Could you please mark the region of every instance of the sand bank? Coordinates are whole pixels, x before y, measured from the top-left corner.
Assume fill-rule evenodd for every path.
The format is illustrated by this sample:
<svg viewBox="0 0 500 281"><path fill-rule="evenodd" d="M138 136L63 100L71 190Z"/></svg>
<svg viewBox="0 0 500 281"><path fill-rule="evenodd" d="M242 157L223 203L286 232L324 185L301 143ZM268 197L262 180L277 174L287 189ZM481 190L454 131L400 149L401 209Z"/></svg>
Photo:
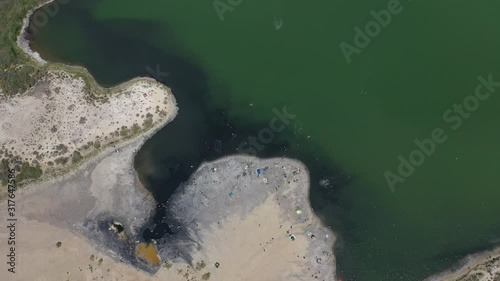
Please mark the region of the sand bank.
<svg viewBox="0 0 500 281"><path fill-rule="evenodd" d="M164 125L174 118L177 113L176 101L168 88L150 78L137 78L114 88L103 89L97 95L82 78L62 70L51 70L46 77L37 82L35 86L22 95L0 102L0 161L7 160L10 166L21 172L21 177L26 179L35 178L32 172L23 174L23 170L34 171L46 176L66 170L70 166L78 165L83 159L96 153L102 149L146 132L152 128Z"/></svg>
<svg viewBox="0 0 500 281"><path fill-rule="evenodd" d="M218 280L335 280L335 260L332 250L335 238L329 228L322 226L320 221L315 215L309 203L309 175L305 166L300 162L286 158L264 159L241 156L232 156L202 165L193 175L172 197L168 206L167 219L172 222L175 234L158 241L161 257L165 260L182 261L194 266L202 262L207 263L207 268L201 272L208 272Z"/></svg>
<svg viewBox="0 0 500 281"><path fill-rule="evenodd" d="M105 148L114 146L123 141L148 132L148 130L163 126L174 118L178 110L175 99L167 87L153 79L144 77L136 78L112 88L102 88L85 69L77 66L70 66L54 63L48 63L29 47L29 43L26 39L30 18L39 8L46 17L47 9L58 10L60 5L65 5L65 1L39 1L27 14L23 21L22 27L17 39L17 45L42 71L43 77L24 93L9 98L5 97L0 99L0 170L0 185L4 186L7 168L15 168L19 174L17 178L18 184L65 173L84 162L86 158L95 155ZM35 30L47 22L35 22ZM6 198L3 188L0 192L0 199ZM52 2L51 7L40 8Z"/></svg>
<svg viewBox="0 0 500 281"><path fill-rule="evenodd" d="M425 281L496 281L500 280L500 248L496 248L496 249L477 254L471 255L467 257L454 267L446 271L425 279Z"/></svg>
<svg viewBox="0 0 500 281"><path fill-rule="evenodd" d="M162 263L160 268L149 267L133 256L135 247L140 241L140 232L153 211L154 201L136 188L135 175L131 161L143 140L136 140L122 145L121 152L108 151L65 177L34 185L21 191L17 197L18 238L17 251L18 255L17 272L14 280L91 280L102 277L107 280L203 280L209 276L214 280L335 280L335 260L331 249L335 240L333 233L322 225L308 203L309 178L306 168L299 162L287 159L261 159L237 156L225 158L215 162L203 164L172 198L168 205L171 226L175 233L155 241ZM126 239L120 239L109 227L115 221L120 221L125 229ZM5 241L9 231L3 228L0 231L0 240ZM0 221L6 221L5 212L1 212ZM1 263L0 270L6 270L5 264Z"/></svg>

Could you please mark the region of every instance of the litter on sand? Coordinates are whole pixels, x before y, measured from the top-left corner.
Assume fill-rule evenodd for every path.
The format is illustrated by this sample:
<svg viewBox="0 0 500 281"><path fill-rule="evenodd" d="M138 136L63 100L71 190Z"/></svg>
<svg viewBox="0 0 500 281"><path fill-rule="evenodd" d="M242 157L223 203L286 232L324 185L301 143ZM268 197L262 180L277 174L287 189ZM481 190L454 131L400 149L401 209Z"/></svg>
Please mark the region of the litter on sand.
<svg viewBox="0 0 500 281"><path fill-rule="evenodd" d="M296 239L295 235L291 234L290 233L289 238L292 240L290 241L295 241Z"/></svg>
<svg viewBox="0 0 500 281"><path fill-rule="evenodd" d="M260 175L261 174L261 170L259 169L257 169L257 174Z"/></svg>
<svg viewBox="0 0 500 281"><path fill-rule="evenodd" d="M303 212L299 209L297 210L296 211L297 214L301 214Z"/></svg>

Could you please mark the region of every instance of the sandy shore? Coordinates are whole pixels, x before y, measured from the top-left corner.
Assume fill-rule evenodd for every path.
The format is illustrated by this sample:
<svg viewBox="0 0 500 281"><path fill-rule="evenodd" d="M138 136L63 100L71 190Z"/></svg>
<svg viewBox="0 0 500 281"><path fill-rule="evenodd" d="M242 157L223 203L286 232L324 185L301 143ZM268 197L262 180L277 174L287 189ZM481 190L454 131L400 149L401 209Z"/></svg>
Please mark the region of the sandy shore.
<svg viewBox="0 0 500 281"><path fill-rule="evenodd" d="M39 67L43 67L43 76L34 86L24 93L8 98L0 98L0 173L0 185L5 185L7 167L14 168L19 172L17 180L18 184L65 173L83 162L105 148L147 132L149 129L164 125L174 118L178 110L175 99L167 87L151 78L139 77L111 88L104 88L97 84L91 75L82 67L48 63L29 47L29 42L25 39L30 17L41 7L50 3L56 10L66 2L48 0L31 9L23 20L21 31L17 38L17 47L26 53ZM1 188L0 199L5 198L6 192ZM43 7L40 13L47 13Z"/></svg>
<svg viewBox="0 0 500 281"><path fill-rule="evenodd" d="M425 281L500 281L500 248L496 248L496 249L477 254L474 254L467 257L454 267L446 271L425 279Z"/></svg>
<svg viewBox="0 0 500 281"><path fill-rule="evenodd" d="M163 125L174 118L177 113L177 108L175 99L167 87L149 78L137 78L112 89L107 89L99 96L93 94L84 80L65 71L52 70L25 94L0 102L0 135L0 162L4 159L19 171L37 169L44 177L65 170L71 166L78 165L83 159L96 153L104 148L143 133L159 124ZM22 177L29 180L31 175L27 173Z"/></svg>
<svg viewBox="0 0 500 281"><path fill-rule="evenodd" d="M168 206L175 233L155 241L163 266L155 269L134 257L134 248L140 241L140 231L151 215L154 207L154 200L138 190L131 160L145 138L125 143L120 148L121 152L108 151L69 175L22 189L16 198L17 237L16 252L16 273L11 280L91 280L103 278L109 280L203 280L210 274L210 280L335 280L335 260L331 249L335 240L332 231L322 226L308 203L309 180L306 168L299 162L287 159L274 159L264 160L248 157L230 157L202 165L186 184L180 187ZM126 239L120 239L109 227L118 220L125 227ZM0 228L0 240L5 241L9 235L9 229ZM0 270L7 270L8 264L1 263ZM5 212L1 212L0 221L6 221ZM7 208L3 202L0 208Z"/></svg>
<svg viewBox="0 0 500 281"><path fill-rule="evenodd" d="M163 260L180 260L194 265L203 261L210 265L206 268L216 280L335 280L335 260L332 250L335 238L330 229L321 225L320 221L315 215L309 203L309 191L310 185L308 171L301 162L285 158L267 159L239 156L232 156L202 165L184 185L173 195L167 208L167 219L172 223L175 234L159 240L160 255ZM217 263L221 264L219 268L213 267Z"/></svg>
<svg viewBox="0 0 500 281"><path fill-rule="evenodd" d="M26 31L29 25L31 16L33 15L35 11L44 6L52 2L54 2L54 0L48 0L31 9L23 20L23 24L22 25L20 34L17 37L17 47L21 49L36 62L42 65L46 64L47 62L36 52L31 49L29 45L29 41L25 38L25 29Z"/></svg>

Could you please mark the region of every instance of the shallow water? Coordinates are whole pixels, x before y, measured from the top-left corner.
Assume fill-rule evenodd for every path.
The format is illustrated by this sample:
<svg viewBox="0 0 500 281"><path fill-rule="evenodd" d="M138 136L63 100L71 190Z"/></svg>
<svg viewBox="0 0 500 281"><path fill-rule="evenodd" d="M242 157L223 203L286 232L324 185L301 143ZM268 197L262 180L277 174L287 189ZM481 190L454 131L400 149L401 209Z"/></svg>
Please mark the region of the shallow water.
<svg viewBox="0 0 500 281"><path fill-rule="evenodd" d="M338 2L322 0L314 2L274 0L243 1L220 18L211 2L153 0L139 6L138 1L124 0L90 1L72 0L37 31L34 46L46 59L84 65L103 85L113 85L138 75L151 75L157 67L162 73L155 76L171 88L179 103L180 112L177 118L143 146L136 160L136 167L159 201L167 200L176 186L187 178L200 162L236 152L236 148L250 137L260 135L271 140L257 153L262 156L286 155L300 159L310 168L313 182L311 200L318 215L342 235L337 249L339 274L346 280L420 280L451 265L467 254L491 247L500 235L497 164L500 154L500 135L496 127L499 118L500 88L488 98L479 102L478 107L455 129L458 119L444 120L442 114L474 93L480 75L500 81L499 39L496 35L500 20L495 12L500 6L500 2L489 0L476 4L466 0L440 2L404 1L399 6L400 13L391 15L391 22L347 63L339 47L342 41L354 45L355 26L362 28L373 19L370 10L387 9L389 1ZM448 139L435 148L403 183L396 183L393 193L383 175L387 171L397 174L400 154L406 159L417 146L413 141L432 138L432 131L440 127ZM272 138L264 132L276 115L273 111L285 108L296 117Z"/></svg>

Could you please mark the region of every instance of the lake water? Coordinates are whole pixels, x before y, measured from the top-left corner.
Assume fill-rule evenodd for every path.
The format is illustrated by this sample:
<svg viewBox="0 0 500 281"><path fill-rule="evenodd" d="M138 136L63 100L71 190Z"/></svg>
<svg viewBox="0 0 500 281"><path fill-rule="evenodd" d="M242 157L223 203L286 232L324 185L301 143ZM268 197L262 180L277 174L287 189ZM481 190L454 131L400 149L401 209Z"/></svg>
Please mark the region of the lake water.
<svg viewBox="0 0 500 281"><path fill-rule="evenodd" d="M257 137L256 151L261 157L284 155L302 160L310 168L312 181L311 201L318 215L340 235L336 248L338 272L345 280L421 280L452 265L467 254L494 247L500 237L499 202L500 114L500 88L484 80L500 81L500 37L496 36L500 22L498 1L486 0L479 3L464 0L435 2L425 1L300 1L266 0L218 2L205 1L153 0L142 2L127 0L72 0L36 31L33 47L47 59L85 66L102 85L114 85L136 76L155 76L172 89L181 109L178 117L144 145L137 158L136 165L141 177L159 201L165 201L180 182L184 181L201 162L250 149L249 138ZM269 124L284 108L293 116L283 130L279 122ZM373 24L374 17L378 17L382 24ZM400 160L406 163L399 171ZM465 102L464 108L454 107Z"/></svg>

